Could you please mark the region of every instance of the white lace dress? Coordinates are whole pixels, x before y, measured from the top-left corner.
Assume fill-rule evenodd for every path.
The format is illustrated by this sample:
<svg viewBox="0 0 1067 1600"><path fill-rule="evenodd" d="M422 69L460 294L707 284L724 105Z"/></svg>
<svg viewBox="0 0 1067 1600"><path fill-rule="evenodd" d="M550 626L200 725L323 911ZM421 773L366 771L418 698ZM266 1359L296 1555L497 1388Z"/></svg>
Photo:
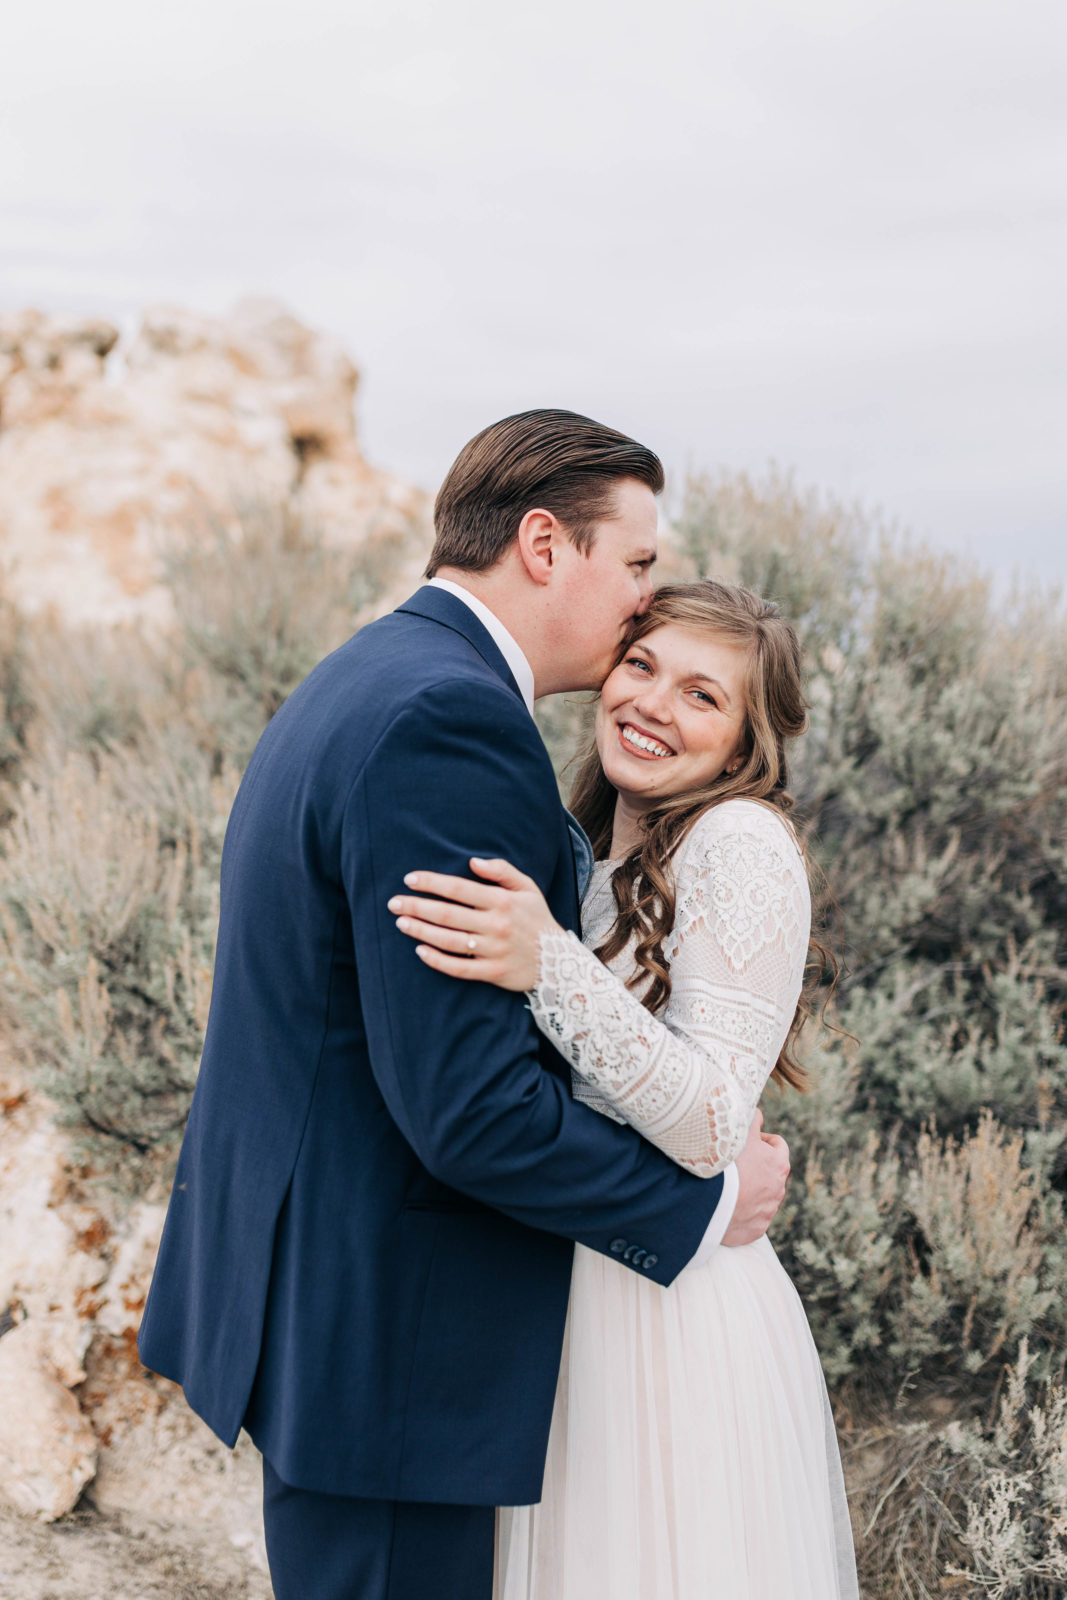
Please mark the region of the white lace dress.
<svg viewBox="0 0 1067 1600"><path fill-rule="evenodd" d="M494 1600L856 1600L858 1590L840 1460L823 1375L800 1299L765 1238L745 1248L720 1247L706 1265L685 1270L668 1290L598 1252L576 1248L566 1337L540 1505L499 1511ZM610 863L598 863L583 904L584 944L566 933L544 941L541 982L529 998L538 1026L573 1064L575 1096L638 1129L676 1162L705 1177L719 1172L739 1154L760 1094L786 1036L801 987L810 922L807 880L800 854L784 820L756 802L728 801L702 816L675 857L678 914L665 948L674 987L666 1012L654 1019L622 982L634 963L625 950L607 970L591 953L615 920Z"/></svg>

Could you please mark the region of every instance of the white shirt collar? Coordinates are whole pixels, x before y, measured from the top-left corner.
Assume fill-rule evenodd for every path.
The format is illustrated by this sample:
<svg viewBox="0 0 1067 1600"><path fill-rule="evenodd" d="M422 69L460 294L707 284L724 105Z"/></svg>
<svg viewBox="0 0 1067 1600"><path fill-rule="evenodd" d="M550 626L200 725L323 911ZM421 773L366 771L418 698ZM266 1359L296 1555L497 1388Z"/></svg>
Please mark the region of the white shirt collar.
<svg viewBox="0 0 1067 1600"><path fill-rule="evenodd" d="M477 597L452 581L436 577L428 580L429 585L443 590L465 603L487 630L506 661L531 715L534 710L534 677L533 672L522 650L513 637L491 610Z"/></svg>

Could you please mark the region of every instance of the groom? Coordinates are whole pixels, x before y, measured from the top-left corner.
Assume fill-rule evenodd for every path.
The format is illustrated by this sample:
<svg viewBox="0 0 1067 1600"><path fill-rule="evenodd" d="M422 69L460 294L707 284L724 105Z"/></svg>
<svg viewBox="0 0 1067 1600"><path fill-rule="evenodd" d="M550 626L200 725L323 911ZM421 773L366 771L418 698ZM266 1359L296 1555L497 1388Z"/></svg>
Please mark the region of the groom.
<svg viewBox="0 0 1067 1600"><path fill-rule="evenodd" d="M615 431L566 411L531 411L492 425L463 449L437 497L430 585L320 663L263 732L235 802L224 846L218 954L204 1055L139 1343L146 1365L183 1385L188 1402L229 1445L244 1425L263 1454L267 1547L278 1600L489 1600L494 1506L539 1499L575 1240L666 1286L718 1248L760 1236L780 1202L788 1166L784 1144L753 1134L735 1170L709 1181L686 1174L632 1131L571 1100L566 1064L538 1035L522 997L487 985L457 985L420 963L386 906L414 865L463 874L471 855L507 858L539 883L558 922L578 929L579 888L572 832L531 713L534 696L599 685L650 594L662 469L655 454Z"/></svg>

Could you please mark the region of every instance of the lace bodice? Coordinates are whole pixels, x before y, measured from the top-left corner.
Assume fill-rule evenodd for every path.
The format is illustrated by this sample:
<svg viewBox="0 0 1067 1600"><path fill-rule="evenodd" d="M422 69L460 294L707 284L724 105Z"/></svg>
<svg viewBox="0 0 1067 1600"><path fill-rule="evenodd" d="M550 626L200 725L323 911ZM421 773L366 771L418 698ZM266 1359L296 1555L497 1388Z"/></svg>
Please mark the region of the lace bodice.
<svg viewBox="0 0 1067 1600"><path fill-rule="evenodd" d="M810 927L810 898L803 860L786 822L768 808L753 801L733 800L705 812L684 840L674 861L677 891L675 924L663 947L674 985L666 1010L654 1018L624 982L634 965L630 946L605 967L593 953L615 921L610 862L597 864L583 903L583 940L562 931L541 938L541 979L528 998L538 1027L572 1064L575 1097L619 1121L629 1123L679 1165L707 1178L719 1172L740 1154L760 1095L788 1032L802 985Z"/></svg>

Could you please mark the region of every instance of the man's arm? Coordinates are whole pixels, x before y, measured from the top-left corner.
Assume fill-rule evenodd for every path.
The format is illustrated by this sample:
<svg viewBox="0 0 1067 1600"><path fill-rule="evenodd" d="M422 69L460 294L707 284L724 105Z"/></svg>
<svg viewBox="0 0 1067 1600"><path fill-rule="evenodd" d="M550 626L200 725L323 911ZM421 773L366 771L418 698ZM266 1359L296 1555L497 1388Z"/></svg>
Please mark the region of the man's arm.
<svg viewBox="0 0 1067 1600"><path fill-rule="evenodd" d="M372 1068L390 1113L428 1170L441 1181L534 1227L575 1239L667 1284L695 1254L722 1192L722 1178L700 1179L684 1173L635 1134L572 1100L567 1083L541 1066L536 1030L522 996L482 984L462 984L434 972L417 959L412 942L399 933L386 904L409 868L431 862L445 872L463 872L471 854L509 858L549 893L554 875L572 870L562 848L554 779L538 736L513 695L465 679L431 689L397 718L369 757L347 800L342 856Z"/></svg>

